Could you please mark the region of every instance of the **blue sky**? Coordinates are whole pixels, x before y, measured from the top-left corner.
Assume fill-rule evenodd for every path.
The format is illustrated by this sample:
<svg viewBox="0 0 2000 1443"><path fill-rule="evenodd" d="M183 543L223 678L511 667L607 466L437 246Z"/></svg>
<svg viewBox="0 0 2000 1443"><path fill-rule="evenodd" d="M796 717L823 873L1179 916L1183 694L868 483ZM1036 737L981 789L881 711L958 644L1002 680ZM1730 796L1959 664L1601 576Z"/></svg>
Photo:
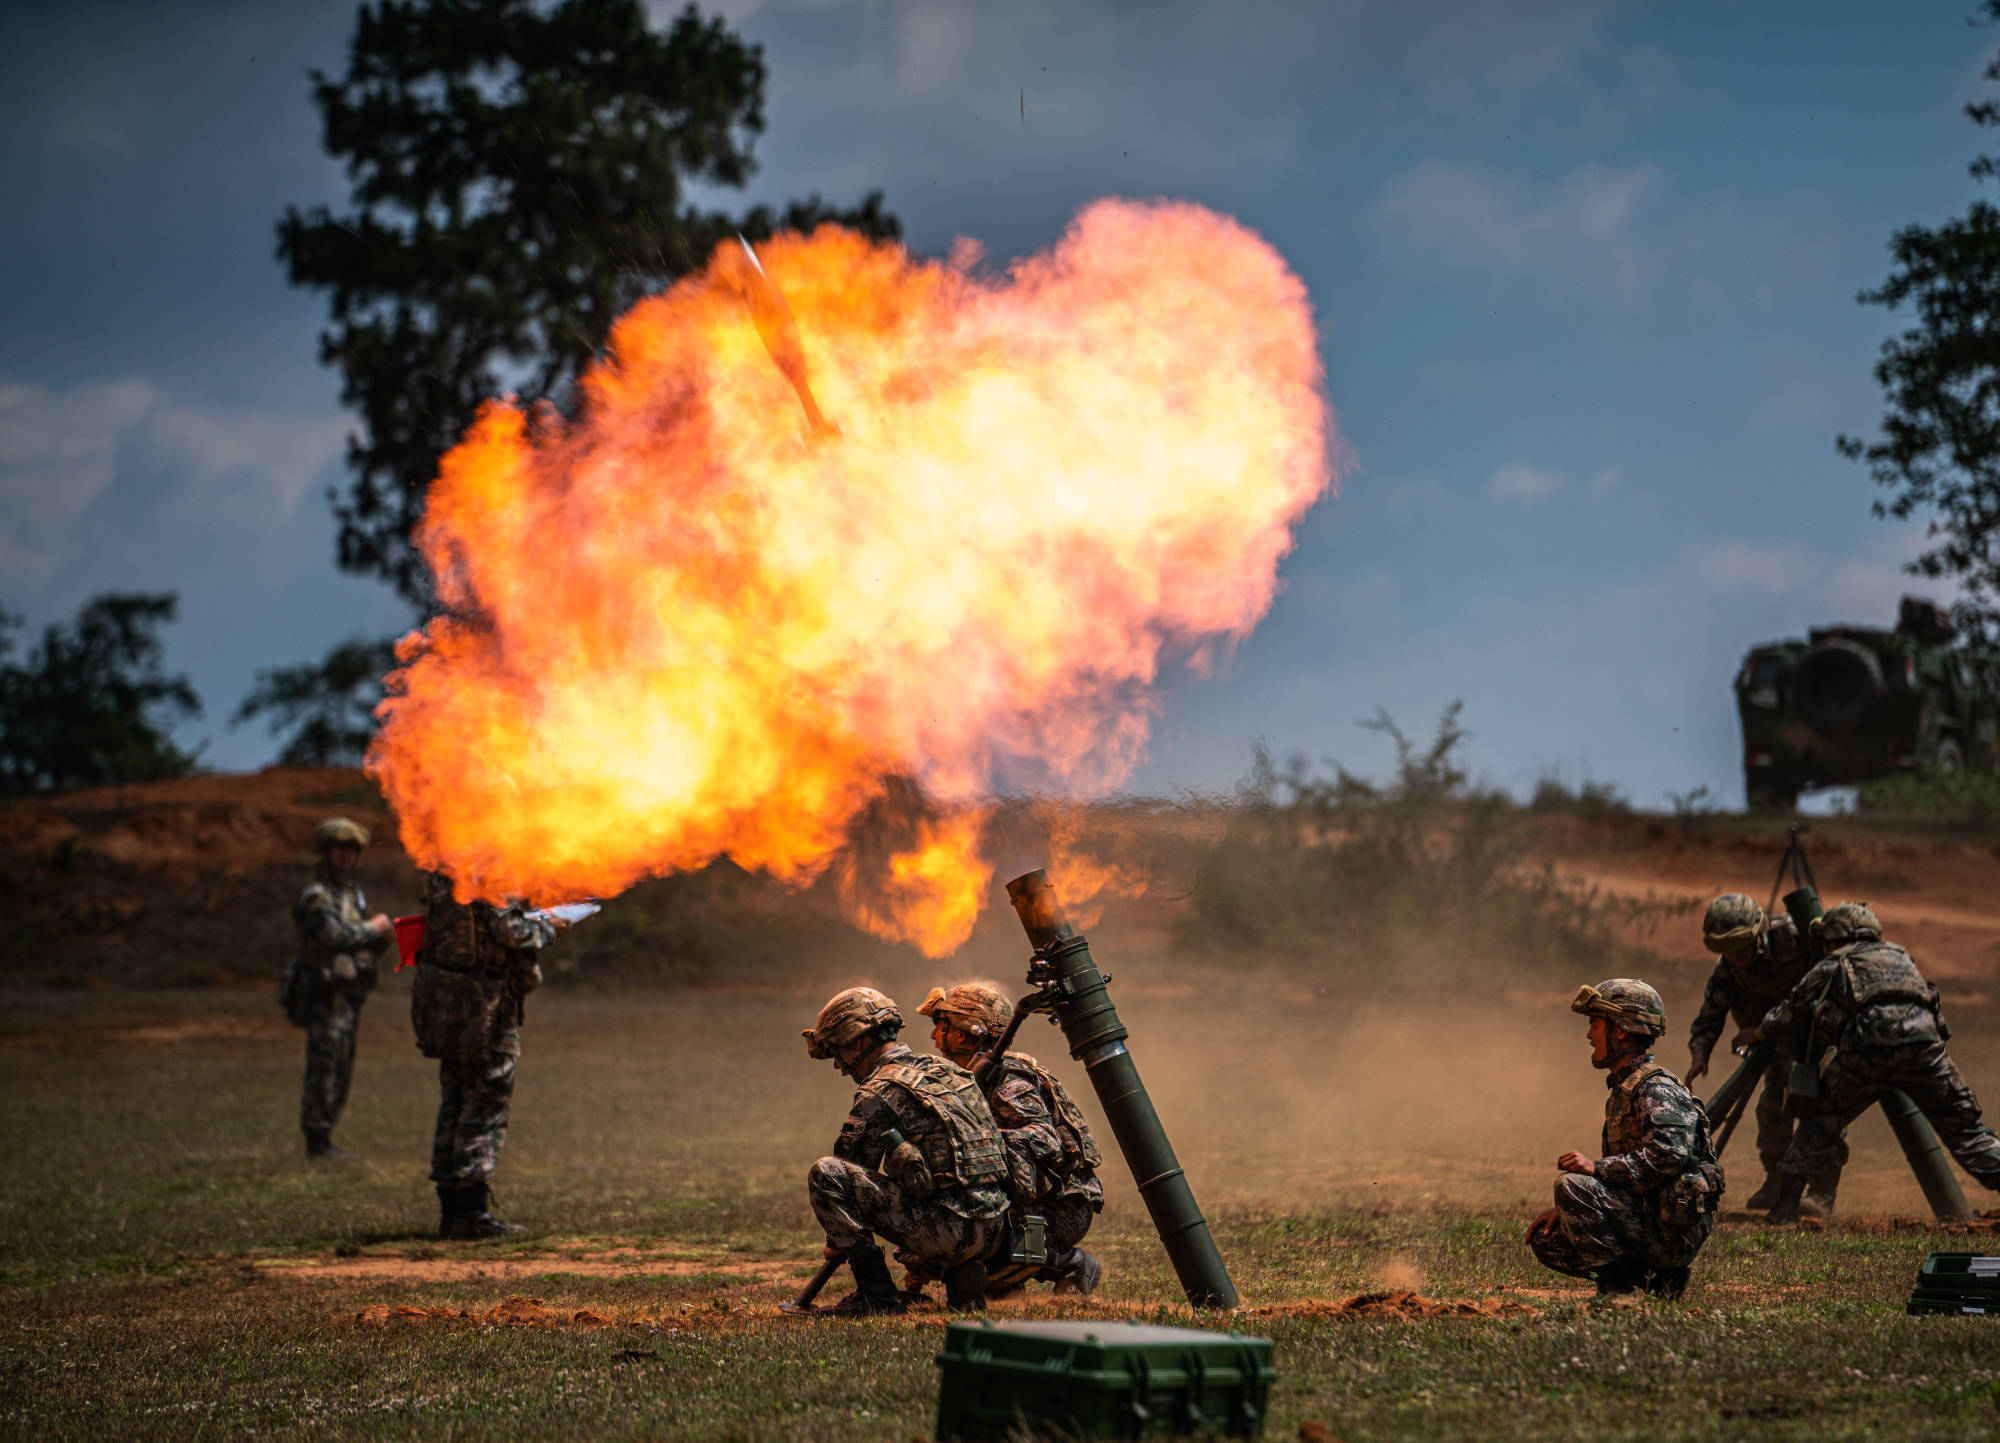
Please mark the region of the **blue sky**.
<svg viewBox="0 0 2000 1443"><path fill-rule="evenodd" d="M1305 523L1273 613L1216 680L1174 680L1138 790L1223 787L1245 769L1252 740L1373 770L1385 748L1353 725L1381 705L1416 733L1462 697L1475 770L1520 792L1547 770L1610 781L1644 806L1699 785L1741 804L1740 750L1728 681L1748 645L1828 619L1889 622L1922 530L1871 518L1872 483L1832 449L1836 434L1872 431L1882 407L1869 367L1896 320L1853 299L1885 276L1893 230L1959 213L1977 192L1964 167L1986 138L1962 117L2000 32L1968 24L1969 3L1598 3L1588 0L1223 4L924 3L734 0L718 9L767 52L769 125L746 201L882 189L918 249L939 253L964 234L1004 257L1046 247L1080 206L1100 194L1186 197L1234 214L1267 236L1307 281L1323 331L1332 401L1357 469ZM321 153L305 71L343 68L350 4L20 5L0 12L0 194L0 603L38 628L104 588L179 590L184 610L169 647L208 705L182 735L224 769L261 765L276 748L262 733L222 725L260 667L314 657L333 641L407 619L385 587L335 572L325 490L343 479L336 379L315 362L323 299L285 286L271 230L285 203L339 202L343 177Z"/></svg>

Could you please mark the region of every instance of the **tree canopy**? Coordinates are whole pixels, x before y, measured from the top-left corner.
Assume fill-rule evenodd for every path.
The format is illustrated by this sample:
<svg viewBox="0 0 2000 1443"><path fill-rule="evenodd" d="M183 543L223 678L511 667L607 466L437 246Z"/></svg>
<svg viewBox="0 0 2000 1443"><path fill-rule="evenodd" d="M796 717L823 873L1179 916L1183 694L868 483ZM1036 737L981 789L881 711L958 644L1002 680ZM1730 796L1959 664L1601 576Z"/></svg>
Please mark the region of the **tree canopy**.
<svg viewBox="0 0 2000 1443"><path fill-rule="evenodd" d="M0 611L0 796L175 777L195 770L197 757L174 746L169 734L175 718L196 716L202 708L186 676L164 674L158 629L175 618L177 595L104 594L84 605L71 625L50 625L20 663L12 661L19 619Z"/></svg>
<svg viewBox="0 0 2000 1443"><path fill-rule="evenodd" d="M1907 226L1895 234L1890 247L1895 267L1883 284L1858 296L1860 303L1913 311L1917 325L1885 341L1873 373L1885 392L1885 412L1877 439L1838 438L1840 453L1867 465L1874 480L1892 494L1874 505L1877 514L1906 519L1921 509L1935 513L1928 531L1932 544L1909 568L1920 575L1959 580L1969 598L1958 607L1960 621L1992 634L2000 620L2000 209L1983 199L1938 227ZM1967 105L1968 117L1982 127L2000 126L2000 105L1990 101ZM2000 156L1984 155L1971 162L1970 171L1980 181L2000 176ZM1985 19L2000 20L2000 0L1984 0ZM2000 81L2000 55L1983 72L1988 81Z"/></svg>
<svg viewBox="0 0 2000 1443"><path fill-rule="evenodd" d="M373 711L384 695L383 678L394 664L394 639L356 637L335 645L320 662L259 670L256 685L230 719L233 727L264 716L272 733L286 735L279 761L288 765L355 765L361 762L375 728Z"/></svg>
<svg viewBox="0 0 2000 1443"><path fill-rule="evenodd" d="M386 579L418 607L428 601L428 580L409 540L440 459L473 420L481 401L505 390L558 402L630 304L701 264L735 230L752 238L835 220L877 237L901 234L877 192L845 210L812 198L732 216L689 202L687 185L743 187L754 169L752 142L764 127L762 50L689 6L662 32L650 27L640 0L389 0L361 7L344 77L312 76L327 151L346 165L352 210L289 208L278 227L278 253L294 283L331 294L331 327L321 335L321 360L341 370L343 402L358 411L363 429L349 440L350 486L333 496L341 568Z"/></svg>

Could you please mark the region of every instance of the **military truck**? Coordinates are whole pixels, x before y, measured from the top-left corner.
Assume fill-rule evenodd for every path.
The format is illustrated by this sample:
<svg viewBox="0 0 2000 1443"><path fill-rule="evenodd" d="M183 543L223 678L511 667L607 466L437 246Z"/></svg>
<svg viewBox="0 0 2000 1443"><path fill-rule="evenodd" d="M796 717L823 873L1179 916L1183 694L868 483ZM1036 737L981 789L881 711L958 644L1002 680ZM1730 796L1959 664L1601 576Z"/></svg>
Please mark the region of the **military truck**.
<svg viewBox="0 0 2000 1443"><path fill-rule="evenodd" d="M1756 646L1747 654L1733 684L1742 726L1747 794L1751 808L1790 808L1804 788L1863 782L1907 770L1994 770L2000 763L2000 655L1961 645L1948 611L1929 600L1906 595L1894 630L1846 624L1812 629L1805 640L1793 638Z"/></svg>

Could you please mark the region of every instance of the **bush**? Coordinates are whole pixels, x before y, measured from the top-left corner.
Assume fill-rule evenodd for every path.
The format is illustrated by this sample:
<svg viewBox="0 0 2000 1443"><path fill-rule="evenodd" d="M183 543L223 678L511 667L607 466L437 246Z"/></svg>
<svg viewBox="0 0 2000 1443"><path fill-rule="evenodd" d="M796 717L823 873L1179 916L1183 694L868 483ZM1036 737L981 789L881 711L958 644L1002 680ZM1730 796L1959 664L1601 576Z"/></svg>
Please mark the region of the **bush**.
<svg viewBox="0 0 2000 1443"><path fill-rule="evenodd" d="M1901 774L1862 783L1856 788L1856 808L1859 813L1887 817L1902 817L1982 828L2000 824L2000 774L1928 771Z"/></svg>
<svg viewBox="0 0 2000 1443"><path fill-rule="evenodd" d="M1534 856L1528 815L1502 793L1476 787L1455 758L1467 736L1459 721L1461 704L1446 707L1433 740L1419 747L1382 711L1363 726L1393 743L1397 760L1392 778L1377 785L1334 763L1331 777L1313 771L1298 757L1280 774L1263 748L1232 806L1228 828L1200 862L1190 915L1176 938L1184 948L1313 958L1345 972L1358 987L1422 979L1459 984L1474 970L1487 994L1499 972L1530 978L1617 972L1616 959L1639 955L1619 938L1620 925L1649 911L1648 904L1615 902L1558 876L1547 861Z"/></svg>

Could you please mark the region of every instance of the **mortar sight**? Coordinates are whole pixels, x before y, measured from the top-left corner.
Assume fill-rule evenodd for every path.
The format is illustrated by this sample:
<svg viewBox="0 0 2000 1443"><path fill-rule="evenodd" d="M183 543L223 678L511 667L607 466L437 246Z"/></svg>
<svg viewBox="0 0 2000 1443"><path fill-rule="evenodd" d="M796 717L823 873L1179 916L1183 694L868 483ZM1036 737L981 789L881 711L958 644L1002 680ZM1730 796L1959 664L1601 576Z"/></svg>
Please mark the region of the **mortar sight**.
<svg viewBox="0 0 2000 1443"><path fill-rule="evenodd" d="M1062 1030L1072 1057L1084 1064L1114 1136L1189 1301L1199 1307L1233 1308L1239 1298L1127 1046L1128 1032L1119 1017L1085 938L1070 924L1044 871L1037 869L1007 883L1007 893L1034 949L1027 977Z"/></svg>

